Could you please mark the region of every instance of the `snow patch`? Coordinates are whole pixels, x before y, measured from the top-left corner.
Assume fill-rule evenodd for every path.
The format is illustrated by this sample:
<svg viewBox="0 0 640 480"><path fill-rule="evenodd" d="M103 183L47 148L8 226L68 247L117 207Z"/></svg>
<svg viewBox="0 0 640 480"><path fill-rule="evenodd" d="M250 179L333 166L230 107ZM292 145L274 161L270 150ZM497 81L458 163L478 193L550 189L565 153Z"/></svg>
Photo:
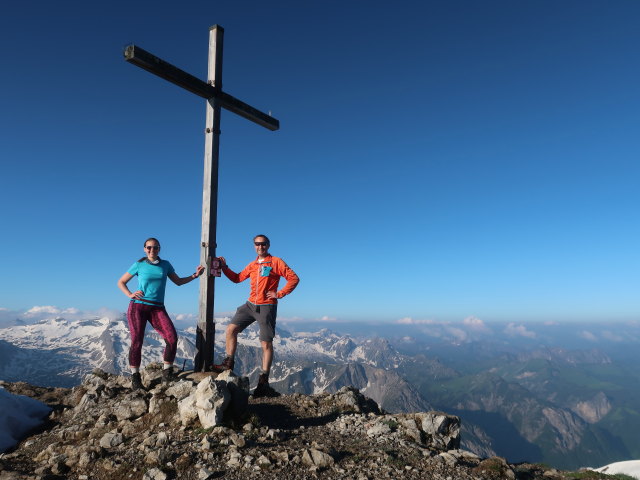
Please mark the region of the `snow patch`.
<svg viewBox="0 0 640 480"><path fill-rule="evenodd" d="M593 470L600 473L604 473L608 475L623 474L633 477L638 480L640 480L640 460L631 460L629 461L616 462L600 468L592 469Z"/></svg>
<svg viewBox="0 0 640 480"><path fill-rule="evenodd" d="M25 396L12 394L0 386L0 452L4 452L16 445L23 435L42 423L44 418L51 409L46 405L34 399Z"/></svg>

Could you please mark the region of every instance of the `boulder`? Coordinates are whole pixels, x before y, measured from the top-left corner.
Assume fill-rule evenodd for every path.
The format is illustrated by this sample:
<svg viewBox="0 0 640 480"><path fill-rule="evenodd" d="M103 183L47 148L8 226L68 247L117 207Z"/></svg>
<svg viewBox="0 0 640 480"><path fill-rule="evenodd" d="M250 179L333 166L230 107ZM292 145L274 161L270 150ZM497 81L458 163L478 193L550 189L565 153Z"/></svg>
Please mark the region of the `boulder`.
<svg viewBox="0 0 640 480"><path fill-rule="evenodd" d="M178 414L181 422L183 426L188 425L194 421L198 418L198 413L196 407L196 395L195 391L188 396L178 402Z"/></svg>
<svg viewBox="0 0 640 480"><path fill-rule="evenodd" d="M139 397L133 399L129 401L123 401L118 407L114 409L113 413L119 421L126 420L130 420L139 417L143 415L147 412L148 408L147 404L144 399Z"/></svg>
<svg viewBox="0 0 640 480"><path fill-rule="evenodd" d="M248 406L248 402L250 390L250 385L248 377L241 377L234 374L230 369L219 374L216 379L218 381L222 381L226 382L229 392L231 396L228 410L228 414L234 418L240 418L246 413Z"/></svg>
<svg viewBox="0 0 640 480"><path fill-rule="evenodd" d="M424 413L419 413L415 415L416 419L420 421L422 430L426 436L425 442L429 447L441 450L447 450L458 449L460 445L460 421L459 417L441 412L428 412Z"/></svg>
<svg viewBox="0 0 640 480"><path fill-rule="evenodd" d="M195 394L195 405L198 417L203 428L209 428L221 424L225 410L230 402L231 396L226 382L215 380L211 377L207 377L198 384Z"/></svg>
<svg viewBox="0 0 640 480"><path fill-rule="evenodd" d="M380 410L376 402L371 399L366 397L360 393L358 389L346 385L330 397L342 410L353 411L359 413L370 413L381 414Z"/></svg>
<svg viewBox="0 0 640 480"><path fill-rule="evenodd" d="M330 455L317 449L311 448L303 451L302 456L302 463L310 467L315 467L318 469L323 469L332 466L335 462L334 458Z"/></svg>
<svg viewBox="0 0 640 480"><path fill-rule="evenodd" d="M178 381L165 390L165 395L175 397L179 401L185 398L190 395L193 389L193 383L189 381Z"/></svg>
<svg viewBox="0 0 640 480"><path fill-rule="evenodd" d="M122 433L113 432L109 432L104 434L99 443L100 446L106 448L115 447L123 443L124 439Z"/></svg>
<svg viewBox="0 0 640 480"><path fill-rule="evenodd" d="M145 472L145 473L143 477L143 480L165 480L168 478L166 473L165 473L161 470L158 468L152 468Z"/></svg>

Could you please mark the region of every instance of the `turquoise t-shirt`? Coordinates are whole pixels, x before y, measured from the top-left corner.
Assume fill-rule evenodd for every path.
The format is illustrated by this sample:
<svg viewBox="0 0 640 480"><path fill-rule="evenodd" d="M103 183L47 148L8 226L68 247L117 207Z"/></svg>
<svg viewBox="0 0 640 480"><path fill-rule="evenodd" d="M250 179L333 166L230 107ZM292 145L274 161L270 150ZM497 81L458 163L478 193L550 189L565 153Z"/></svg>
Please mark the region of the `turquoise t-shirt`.
<svg viewBox="0 0 640 480"><path fill-rule="evenodd" d="M162 260L157 264L151 264L146 260L134 263L127 272L133 276L138 276L138 290L142 291L144 296L143 300L135 300L136 303L145 303L144 299L158 303L164 303L165 292L167 277L169 274L174 273L174 269L168 261Z"/></svg>

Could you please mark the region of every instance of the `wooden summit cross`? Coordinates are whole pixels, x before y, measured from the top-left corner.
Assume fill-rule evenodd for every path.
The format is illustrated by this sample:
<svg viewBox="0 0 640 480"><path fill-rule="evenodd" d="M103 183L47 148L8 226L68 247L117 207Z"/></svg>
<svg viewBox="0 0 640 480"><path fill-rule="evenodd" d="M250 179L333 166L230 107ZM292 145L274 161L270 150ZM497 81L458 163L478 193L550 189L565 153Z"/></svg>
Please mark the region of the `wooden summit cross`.
<svg viewBox="0 0 640 480"><path fill-rule="evenodd" d="M206 266L205 274L200 279L199 314L196 342L196 355L194 361L194 371L206 371L211 370L214 354L214 302L215 272L212 272L212 261L216 256L216 232L220 119L222 107L273 131L279 130L279 121L222 91L222 61L224 29L216 24L210 28L208 67L208 82L203 81L187 73L134 45L127 46L124 53L126 61L146 70L187 90L207 100L206 116L201 248L200 263Z"/></svg>

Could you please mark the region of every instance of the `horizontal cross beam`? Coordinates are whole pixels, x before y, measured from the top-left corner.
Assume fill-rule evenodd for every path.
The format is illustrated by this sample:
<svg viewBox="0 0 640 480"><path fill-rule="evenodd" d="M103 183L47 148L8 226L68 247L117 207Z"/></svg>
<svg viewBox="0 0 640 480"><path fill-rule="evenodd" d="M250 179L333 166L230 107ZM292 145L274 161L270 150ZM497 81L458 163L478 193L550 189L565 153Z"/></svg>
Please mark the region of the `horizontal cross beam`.
<svg viewBox="0 0 640 480"><path fill-rule="evenodd" d="M279 121L271 116L262 112L209 84L176 67L135 45L130 45L125 48L124 54L126 61L146 70L195 94L205 99L216 98L220 101L222 107L238 115L262 126L272 131L279 130Z"/></svg>

